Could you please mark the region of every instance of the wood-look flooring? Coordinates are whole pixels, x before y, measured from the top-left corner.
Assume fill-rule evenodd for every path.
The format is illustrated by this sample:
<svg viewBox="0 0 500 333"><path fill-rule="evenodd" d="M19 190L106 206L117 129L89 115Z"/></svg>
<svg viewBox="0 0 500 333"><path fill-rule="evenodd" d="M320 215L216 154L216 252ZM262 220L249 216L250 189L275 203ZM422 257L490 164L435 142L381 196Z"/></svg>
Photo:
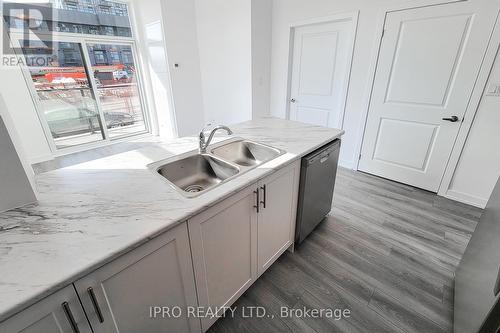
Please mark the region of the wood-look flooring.
<svg viewBox="0 0 500 333"><path fill-rule="evenodd" d="M235 317L220 318L211 328L211 332L452 332L453 312L453 285L454 273L481 213L479 209L439 197L432 193L370 175L339 168L335 190L333 208L330 214L293 254L287 252L261 276L235 304ZM349 309L351 313L348 319L280 317L281 307L317 309L325 308ZM264 318L245 318L251 306L264 306L267 312Z"/></svg>

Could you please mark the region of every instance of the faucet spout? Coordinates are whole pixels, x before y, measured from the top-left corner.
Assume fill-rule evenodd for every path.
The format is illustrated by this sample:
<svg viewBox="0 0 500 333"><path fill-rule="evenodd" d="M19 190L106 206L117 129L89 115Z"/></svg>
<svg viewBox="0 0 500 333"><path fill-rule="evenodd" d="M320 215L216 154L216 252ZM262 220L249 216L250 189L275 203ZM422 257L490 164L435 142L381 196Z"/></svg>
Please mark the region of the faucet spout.
<svg viewBox="0 0 500 333"><path fill-rule="evenodd" d="M225 130L228 135L232 135L233 133L231 129L226 126L222 125L218 125L211 131L207 139L205 135L205 128L200 131L199 136L199 153L201 154L206 153L207 148L209 145L215 134L218 130Z"/></svg>

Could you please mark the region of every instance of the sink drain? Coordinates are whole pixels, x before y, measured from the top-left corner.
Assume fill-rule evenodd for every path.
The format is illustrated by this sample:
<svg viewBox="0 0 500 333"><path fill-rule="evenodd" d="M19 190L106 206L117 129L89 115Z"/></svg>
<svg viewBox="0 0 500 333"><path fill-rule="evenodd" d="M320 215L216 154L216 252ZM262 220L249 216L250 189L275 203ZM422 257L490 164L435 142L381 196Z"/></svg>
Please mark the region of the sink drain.
<svg viewBox="0 0 500 333"><path fill-rule="evenodd" d="M203 191L205 189L202 186L194 184L195 185L191 185L185 188L184 191L191 193L194 193Z"/></svg>

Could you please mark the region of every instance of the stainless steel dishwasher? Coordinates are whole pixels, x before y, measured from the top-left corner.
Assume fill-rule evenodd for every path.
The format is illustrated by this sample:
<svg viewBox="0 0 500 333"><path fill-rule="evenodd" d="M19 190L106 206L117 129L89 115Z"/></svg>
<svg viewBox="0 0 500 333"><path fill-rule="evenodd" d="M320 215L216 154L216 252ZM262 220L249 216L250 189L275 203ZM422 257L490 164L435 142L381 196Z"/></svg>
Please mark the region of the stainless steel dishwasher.
<svg viewBox="0 0 500 333"><path fill-rule="evenodd" d="M298 204L295 237L295 244L298 245L306 238L331 210L335 182L341 141L339 138L302 158L301 168Z"/></svg>

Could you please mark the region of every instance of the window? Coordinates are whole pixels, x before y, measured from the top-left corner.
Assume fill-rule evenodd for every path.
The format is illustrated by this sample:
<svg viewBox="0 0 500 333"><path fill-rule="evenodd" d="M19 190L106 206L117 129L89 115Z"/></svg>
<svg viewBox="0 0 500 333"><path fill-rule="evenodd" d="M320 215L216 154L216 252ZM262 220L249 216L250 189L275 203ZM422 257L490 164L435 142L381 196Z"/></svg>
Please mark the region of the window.
<svg viewBox="0 0 500 333"><path fill-rule="evenodd" d="M99 28L98 26L84 25L82 31L83 29L83 33L87 34L98 35L99 33Z"/></svg>
<svg viewBox="0 0 500 333"><path fill-rule="evenodd" d="M38 103L56 147L58 149L104 140L104 134L99 115L97 103L89 81L82 54L82 47L80 43L62 43L56 42L34 43L30 41L25 44L35 44L35 46L22 47L38 99ZM44 66L39 66L41 59L48 59ZM66 48L71 44L72 50ZM58 53L63 56L57 58Z"/></svg>
<svg viewBox="0 0 500 333"><path fill-rule="evenodd" d="M110 59L112 64L119 64L120 62L120 58L117 50L116 49L112 49L109 51Z"/></svg>
<svg viewBox="0 0 500 333"><path fill-rule="evenodd" d="M102 31L101 34L104 35L114 36L115 35L114 28L110 26L103 26L101 27Z"/></svg>
<svg viewBox="0 0 500 333"><path fill-rule="evenodd" d="M133 59L131 51L127 50L123 50L121 51L122 61L125 65L126 64L130 65L133 64Z"/></svg>
<svg viewBox="0 0 500 333"><path fill-rule="evenodd" d="M107 64L107 62L106 51L102 50L94 50L94 63L97 65L103 64Z"/></svg>
<svg viewBox="0 0 500 333"><path fill-rule="evenodd" d="M71 10L77 10L78 8L77 9L77 4L75 3L67 3L66 5L66 9Z"/></svg>
<svg viewBox="0 0 500 333"><path fill-rule="evenodd" d="M131 30L130 28L116 27L116 35L118 36L127 37L131 37Z"/></svg>
<svg viewBox="0 0 500 333"><path fill-rule="evenodd" d="M144 110L134 48L135 42L130 27L123 26L123 22L128 22L128 10L125 4L108 1L94 0L64 0L53 3L60 5L62 11L74 10L83 12L87 15L95 13L103 14L103 6L107 8L110 16L126 16L125 20L121 19L121 26L85 24L83 16L79 17L78 22L71 22L68 17L58 13L59 22L53 22L57 30L51 34L49 39L26 40L22 32L12 30L14 24L10 24L11 39L18 41L31 80L28 84L36 101L37 109L47 136L51 140L53 149L57 150L102 142L147 132L149 127ZM13 21L16 24L25 24L27 21ZM114 22L112 17L105 22ZM119 33L120 39L113 38Z"/></svg>
<svg viewBox="0 0 500 333"><path fill-rule="evenodd" d="M110 6L109 6L105 4L101 4L100 6L99 4L100 13L107 14L111 14Z"/></svg>
<svg viewBox="0 0 500 333"><path fill-rule="evenodd" d="M97 82L97 90L100 104L105 116L109 135L112 138L132 134L136 132L142 132L146 130L144 118L141 106L140 96L135 69L135 63L131 46L126 45L108 44L87 44L89 51L93 49L95 55L96 49L103 50L107 55L108 62L93 65L91 69ZM120 61L118 54L118 50L129 55L129 62ZM114 62L113 59L117 59L118 63Z"/></svg>

